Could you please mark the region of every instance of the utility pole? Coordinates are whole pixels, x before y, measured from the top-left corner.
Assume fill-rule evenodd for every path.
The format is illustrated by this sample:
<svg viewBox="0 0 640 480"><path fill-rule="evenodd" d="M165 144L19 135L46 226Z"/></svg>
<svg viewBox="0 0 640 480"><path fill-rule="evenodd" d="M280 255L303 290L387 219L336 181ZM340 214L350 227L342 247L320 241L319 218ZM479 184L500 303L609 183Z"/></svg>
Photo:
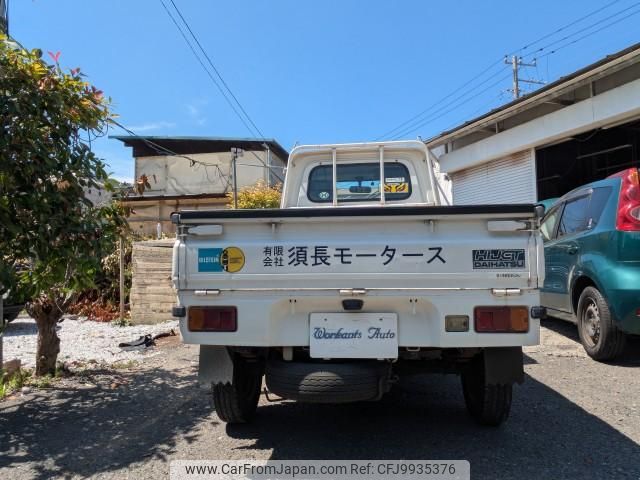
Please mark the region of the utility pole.
<svg viewBox="0 0 640 480"><path fill-rule="evenodd" d="M234 209L238 209L238 199L237 176L237 158L243 156L244 152L241 148L232 147L231 150L232 156L233 178L233 187L234 205Z"/></svg>
<svg viewBox="0 0 640 480"><path fill-rule="evenodd" d="M538 84L542 85L546 82L536 80L519 78L519 67L536 67L536 59L533 59L533 63L524 63L522 58L514 55L509 59L506 55L504 59L505 64L511 64L513 76L512 87L511 91L514 99L518 99L520 96L520 92L521 92L519 83L521 82L533 84Z"/></svg>
<svg viewBox="0 0 640 480"><path fill-rule="evenodd" d="M267 175L267 187L271 187L272 184L271 179L271 172L272 168L271 163L271 153L269 145L267 143L263 143L262 145L265 149L266 153Z"/></svg>

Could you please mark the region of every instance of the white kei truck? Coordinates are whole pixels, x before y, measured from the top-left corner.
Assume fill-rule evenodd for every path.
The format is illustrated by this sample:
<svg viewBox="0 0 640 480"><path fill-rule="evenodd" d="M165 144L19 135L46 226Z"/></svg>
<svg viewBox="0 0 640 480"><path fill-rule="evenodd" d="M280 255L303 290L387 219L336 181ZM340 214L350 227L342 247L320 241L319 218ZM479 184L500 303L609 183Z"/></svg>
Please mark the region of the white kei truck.
<svg viewBox="0 0 640 480"><path fill-rule="evenodd" d="M513 384L524 381L522 346L538 344L540 319L546 314L538 295L544 279L543 244L538 230L542 209L531 204L443 206L430 153L421 141L298 146L290 153L280 209L179 211L171 214L178 231L173 253L172 279L178 298L172 314L178 318L184 342L200 345L199 383L212 391L214 407L221 420L234 424L253 420L265 378L267 392L300 402L337 403L379 400L402 376L429 373L459 373L468 412L481 425L498 425L509 416Z"/></svg>

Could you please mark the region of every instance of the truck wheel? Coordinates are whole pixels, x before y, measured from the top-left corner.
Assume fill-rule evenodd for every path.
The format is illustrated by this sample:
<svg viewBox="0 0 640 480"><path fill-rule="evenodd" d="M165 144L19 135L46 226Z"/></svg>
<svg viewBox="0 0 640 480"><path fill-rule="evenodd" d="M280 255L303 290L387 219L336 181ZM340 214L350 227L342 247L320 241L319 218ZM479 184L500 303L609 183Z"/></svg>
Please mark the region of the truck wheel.
<svg viewBox="0 0 640 480"><path fill-rule="evenodd" d="M274 360L267 363L266 372L266 383L269 390L281 397L302 402L313 403L329 403L333 404L372 400L379 398L382 393L386 388L389 375L389 365L378 362L348 363L322 363L285 362Z"/></svg>
<svg viewBox="0 0 640 480"><path fill-rule="evenodd" d="M255 415L261 390L263 371L263 366L260 364L249 363L243 360L239 359L234 362L234 368L233 381L230 383L218 383L213 386L213 401L216 412L221 420L227 423L246 423L251 421Z"/></svg>
<svg viewBox="0 0 640 480"><path fill-rule="evenodd" d="M581 343L589 356L596 360L611 360L620 355L624 350L626 342L626 335L618 329L608 307L606 300L595 287L586 287L580 296L578 303L577 315L578 331Z"/></svg>
<svg viewBox="0 0 640 480"><path fill-rule="evenodd" d="M509 417L512 398L512 385L487 385L485 379L483 360L475 361L464 370L461 375L463 391L466 407L473 419L481 425L490 426L498 426Z"/></svg>

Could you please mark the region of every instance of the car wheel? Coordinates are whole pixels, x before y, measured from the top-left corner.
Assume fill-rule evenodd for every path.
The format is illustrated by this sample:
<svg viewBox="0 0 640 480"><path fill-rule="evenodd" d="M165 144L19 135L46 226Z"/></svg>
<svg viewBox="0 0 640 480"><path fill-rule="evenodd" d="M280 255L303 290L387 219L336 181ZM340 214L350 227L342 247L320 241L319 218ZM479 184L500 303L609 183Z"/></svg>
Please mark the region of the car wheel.
<svg viewBox="0 0 640 480"><path fill-rule="evenodd" d="M467 410L475 421L482 425L489 426L498 426L508 418L512 400L512 385L490 385L486 383L484 371L484 363L481 356L463 370L461 376L464 397Z"/></svg>
<svg viewBox="0 0 640 480"><path fill-rule="evenodd" d="M618 329L604 297L595 287L586 287L579 299L577 313L578 332L580 340L587 354L593 359L601 361L614 359L624 351L626 340L625 334Z"/></svg>
<svg viewBox="0 0 640 480"><path fill-rule="evenodd" d="M221 420L227 423L247 423L254 419L261 390L263 371L263 364L251 363L241 360L234 361L234 368L233 381L230 383L218 383L213 386L213 401L215 410Z"/></svg>

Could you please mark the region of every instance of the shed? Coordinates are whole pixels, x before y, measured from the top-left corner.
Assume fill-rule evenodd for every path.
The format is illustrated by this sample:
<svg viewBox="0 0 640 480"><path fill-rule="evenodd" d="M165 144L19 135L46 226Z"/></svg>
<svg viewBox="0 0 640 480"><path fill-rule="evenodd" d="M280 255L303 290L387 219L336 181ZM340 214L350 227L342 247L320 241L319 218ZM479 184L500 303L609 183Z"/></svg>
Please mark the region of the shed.
<svg viewBox="0 0 640 480"><path fill-rule="evenodd" d="M275 139L251 138L157 136L111 136L132 148L135 165L135 179L146 177L150 186L142 194L127 197L123 203L133 211L128 221L133 230L143 235L156 235L158 229L163 233L174 234L174 227L170 221L170 214L176 210L186 209L225 208L227 194L233 191L233 149L240 149L242 154L236 160L237 185L239 189L262 181L266 184L274 185L282 182L288 153Z"/></svg>

